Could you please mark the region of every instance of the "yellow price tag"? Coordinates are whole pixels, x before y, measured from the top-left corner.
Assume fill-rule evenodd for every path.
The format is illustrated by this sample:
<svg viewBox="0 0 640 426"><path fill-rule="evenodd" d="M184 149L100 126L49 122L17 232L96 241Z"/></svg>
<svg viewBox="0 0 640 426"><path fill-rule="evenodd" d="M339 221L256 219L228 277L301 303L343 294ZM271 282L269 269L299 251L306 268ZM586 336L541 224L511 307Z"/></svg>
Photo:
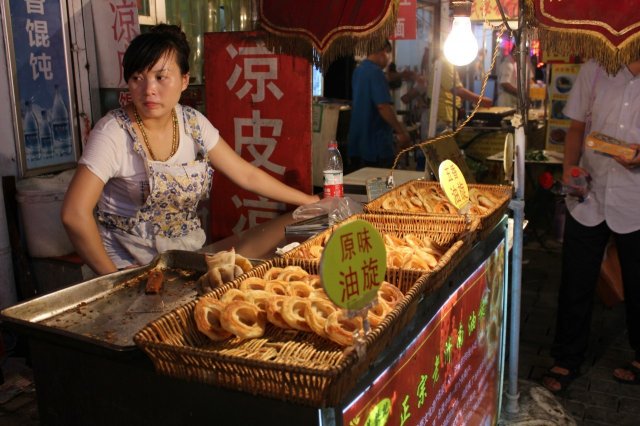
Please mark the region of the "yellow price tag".
<svg viewBox="0 0 640 426"><path fill-rule="evenodd" d="M456 164L450 160L444 160L439 166L438 174L440 184L445 194L451 203L463 214L470 208L469 193L467 184L463 174Z"/></svg>
<svg viewBox="0 0 640 426"><path fill-rule="evenodd" d="M386 269L386 251L383 239L380 234L369 222L362 220L356 220L339 227L334 231L323 250L320 265L320 271L321 281L328 296L336 305L349 310L359 310L368 305L377 295L380 283L384 280Z"/></svg>

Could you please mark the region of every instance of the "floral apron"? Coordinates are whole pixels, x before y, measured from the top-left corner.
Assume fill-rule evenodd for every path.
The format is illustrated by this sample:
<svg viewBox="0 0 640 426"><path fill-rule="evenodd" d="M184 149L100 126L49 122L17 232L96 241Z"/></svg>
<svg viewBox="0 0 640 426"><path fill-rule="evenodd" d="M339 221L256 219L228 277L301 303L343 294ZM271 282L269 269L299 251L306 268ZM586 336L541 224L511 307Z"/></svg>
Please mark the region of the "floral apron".
<svg viewBox="0 0 640 426"><path fill-rule="evenodd" d="M131 256L131 263L148 264L156 254L172 249L189 250L196 250L202 247L206 238L196 211L200 200L207 197L211 188L213 170L210 166L195 111L188 107L183 107L183 122L185 126L185 133L190 134L199 147L200 154L196 160L181 164L170 164L149 160L132 126L132 122L124 110L115 110L115 117L122 128L129 132L133 140L134 150L143 158L149 181L149 194L145 202L133 217L126 217L103 212L98 209L97 215L99 224L110 232L117 241ZM126 266L117 264L118 269Z"/></svg>

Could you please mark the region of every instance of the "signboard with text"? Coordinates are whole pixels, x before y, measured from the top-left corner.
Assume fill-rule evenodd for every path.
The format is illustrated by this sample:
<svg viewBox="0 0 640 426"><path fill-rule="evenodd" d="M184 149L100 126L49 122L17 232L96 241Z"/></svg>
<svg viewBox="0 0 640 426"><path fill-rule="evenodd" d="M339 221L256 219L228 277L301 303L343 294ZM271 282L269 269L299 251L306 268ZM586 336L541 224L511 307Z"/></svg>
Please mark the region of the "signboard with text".
<svg viewBox="0 0 640 426"><path fill-rule="evenodd" d="M309 193L311 189L311 66L306 59L272 52L265 47L259 32L205 33L205 83L207 116L230 146L245 159L288 185ZM235 234L282 214L290 207L241 189L220 173L215 173L211 197L211 233L214 240Z"/></svg>
<svg viewBox="0 0 640 426"><path fill-rule="evenodd" d="M323 286L328 296L337 306L351 310L359 310L367 306L376 296L381 283L385 279L386 267L386 254L385 245L381 235L369 222L362 220L356 220L341 226L333 232L322 253L320 271Z"/></svg>
<svg viewBox="0 0 640 426"><path fill-rule="evenodd" d="M390 39L397 40L415 40L417 37L417 19L416 0L400 0L398 4L398 12L394 31L390 37Z"/></svg>
<svg viewBox="0 0 640 426"><path fill-rule="evenodd" d="M22 176L30 176L73 167L77 159L77 144L72 82L68 40L65 3L58 0L17 0L4 3L10 7L2 7L9 68L12 82L17 151L20 160L19 167Z"/></svg>
<svg viewBox="0 0 640 426"><path fill-rule="evenodd" d="M503 316L505 246L504 239L489 258L474 271L447 300L435 315L393 363L376 378L372 384L343 410L343 424L348 426L393 424L398 425L419 425L469 424L486 425L496 424L498 419L502 374L501 367Z"/></svg>
<svg viewBox="0 0 640 426"><path fill-rule="evenodd" d="M569 129L571 120L562 113L568 99L569 94L577 76L580 66L579 64L551 64L551 74L549 88L549 104L546 146L546 150L563 152L566 135Z"/></svg>

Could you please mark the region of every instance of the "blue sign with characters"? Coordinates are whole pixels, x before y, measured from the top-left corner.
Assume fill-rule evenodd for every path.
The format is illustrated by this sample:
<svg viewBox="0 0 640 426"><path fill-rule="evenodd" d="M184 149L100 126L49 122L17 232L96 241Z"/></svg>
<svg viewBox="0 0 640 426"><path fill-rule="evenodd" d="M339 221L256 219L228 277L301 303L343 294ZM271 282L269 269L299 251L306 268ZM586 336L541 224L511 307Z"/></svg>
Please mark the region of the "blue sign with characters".
<svg viewBox="0 0 640 426"><path fill-rule="evenodd" d="M23 174L36 174L28 172L37 169L44 171L66 168L62 165L76 162L76 149L71 102L68 58L63 7L59 0L18 0L10 2L10 33L13 40L13 75L16 82L15 89L16 116L21 125L17 127L22 130L19 149Z"/></svg>

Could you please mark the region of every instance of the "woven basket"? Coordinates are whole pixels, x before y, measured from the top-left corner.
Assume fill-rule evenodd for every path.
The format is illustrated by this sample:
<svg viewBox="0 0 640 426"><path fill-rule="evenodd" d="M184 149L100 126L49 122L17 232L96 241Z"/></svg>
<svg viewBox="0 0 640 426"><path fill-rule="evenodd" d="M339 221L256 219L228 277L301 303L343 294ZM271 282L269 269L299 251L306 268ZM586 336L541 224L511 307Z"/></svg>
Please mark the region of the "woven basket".
<svg viewBox="0 0 640 426"><path fill-rule="evenodd" d="M403 291L404 297L386 317L381 324L365 336L364 355L360 357L354 350L344 348L315 334L279 329L269 323L263 338L243 340L236 338L214 343L198 331L193 316L196 300L166 314L147 325L134 336L134 341L151 359L158 373L170 376L317 407L338 405L352 388L354 383L368 368L395 335L402 330L413 316L424 293L428 280L424 277L415 282L392 282ZM304 263L294 259L277 258L259 265L234 281L227 284L202 297L220 298L230 288L237 288L242 280L249 276L263 276L267 270L274 266L282 267ZM318 273L318 263L306 262L308 273Z"/></svg>
<svg viewBox="0 0 640 426"><path fill-rule="evenodd" d="M454 217L459 215L435 213L424 211L409 211L385 209L382 207L384 202L391 197L399 197L402 192L411 186L419 191L438 190L443 194L439 182L418 180L414 180L405 183L382 195L364 206L364 211L368 213L406 215L421 216L433 218L444 217ZM512 197L513 190L512 186L507 185L468 184L469 189L475 188L488 193L499 199L499 204L483 215L469 215L472 217L480 217L479 229L480 233L479 237L482 239L489 233L502 217L505 212Z"/></svg>
<svg viewBox="0 0 640 426"><path fill-rule="evenodd" d="M429 292L440 286L452 270L472 247L477 238L478 218L473 219L468 224L463 216L440 216L436 217L382 214L365 214L354 215L311 238L292 250L284 254L285 258L301 262L318 261L320 260L305 258L311 246L324 246L333 232L335 228L355 220L361 219L370 223L382 234L390 234L401 238L408 234L413 234L419 237L427 237L446 249L436 266L430 271L418 269L406 269L387 267L387 277L393 282L415 282L423 275L427 275L425 291Z"/></svg>

